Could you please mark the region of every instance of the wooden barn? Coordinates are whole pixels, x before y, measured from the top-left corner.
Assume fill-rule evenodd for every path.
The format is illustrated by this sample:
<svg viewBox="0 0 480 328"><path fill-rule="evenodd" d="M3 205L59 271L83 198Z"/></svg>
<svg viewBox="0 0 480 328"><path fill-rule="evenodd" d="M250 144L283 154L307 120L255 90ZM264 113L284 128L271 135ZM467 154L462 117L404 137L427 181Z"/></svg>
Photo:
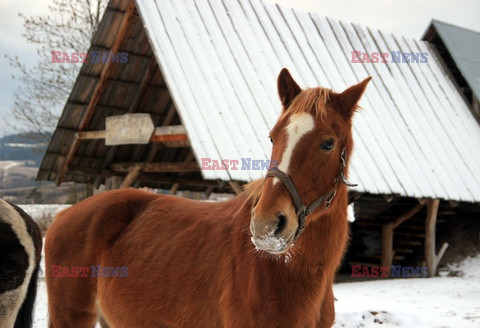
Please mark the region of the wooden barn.
<svg viewBox="0 0 480 328"><path fill-rule="evenodd" d="M356 146L350 170L350 179L360 184L349 193L355 210L352 246L347 258L348 262L369 265L413 264L425 260L433 273L448 244L436 245L436 222L446 223L457 217L479 218L480 212L480 127L449 74L430 43L406 38L257 0L111 0L89 50L113 53L128 53L128 63L85 63L81 69L39 170L38 180L67 181L94 184L96 188L105 183L109 188L146 186L170 191L189 190L201 192L207 197L213 192L241 192L241 184L264 177L266 170L249 169L201 170L202 160L265 160L270 158L269 132L281 110L276 91L276 77L282 67L287 67L302 87L323 85L340 91L370 75L373 79L361 103L363 110L356 114L354 137ZM363 54L390 53L387 63L359 62L354 59L352 52ZM402 54L423 55L428 60L393 60L393 56Z"/></svg>

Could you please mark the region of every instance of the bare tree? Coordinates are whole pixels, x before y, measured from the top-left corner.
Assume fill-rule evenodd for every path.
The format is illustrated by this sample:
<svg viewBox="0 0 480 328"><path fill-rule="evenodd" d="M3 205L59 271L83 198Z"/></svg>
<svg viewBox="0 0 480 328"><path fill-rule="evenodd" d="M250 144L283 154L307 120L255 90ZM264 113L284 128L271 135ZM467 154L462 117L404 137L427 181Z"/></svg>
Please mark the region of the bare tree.
<svg viewBox="0 0 480 328"><path fill-rule="evenodd" d="M72 63L52 63L52 51L59 51L69 53L75 52L84 53L88 51L93 36L97 29L108 0L52 0L53 2L49 7L50 14L45 16L26 16L21 13L18 14L24 21L25 31L22 35L28 42L37 45L38 62L34 67L29 67L16 56L4 55L18 73L13 77L21 82L14 96L14 103L12 109L12 113L15 120L9 124L13 129L20 133L27 134L42 141L49 141L62 109L67 100L81 65Z"/></svg>

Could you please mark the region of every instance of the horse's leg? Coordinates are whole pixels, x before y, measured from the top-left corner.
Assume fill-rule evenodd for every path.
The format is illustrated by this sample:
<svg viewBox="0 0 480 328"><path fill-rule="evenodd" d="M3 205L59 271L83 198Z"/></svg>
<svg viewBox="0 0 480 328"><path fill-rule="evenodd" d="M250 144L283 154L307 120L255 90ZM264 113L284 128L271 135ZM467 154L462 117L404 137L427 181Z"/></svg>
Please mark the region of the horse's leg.
<svg viewBox="0 0 480 328"><path fill-rule="evenodd" d="M83 240L87 240L86 236L82 234L82 230L78 229L66 229L62 222L62 213L59 213L56 220L48 230L45 242L45 260L50 328L67 328L71 327L86 328L93 328L97 320L96 295L96 278L90 276L90 271L87 277L69 277L60 269L54 270L55 265L67 268L66 270L74 266L85 267L96 263L96 255L92 252L85 252L85 247L81 244ZM80 216L74 218L80 221Z"/></svg>
<svg viewBox="0 0 480 328"><path fill-rule="evenodd" d="M333 286L330 282L326 290L324 298L322 303L320 315L320 321L317 326L319 328L328 328L333 326L335 318L334 299L333 290Z"/></svg>
<svg viewBox="0 0 480 328"><path fill-rule="evenodd" d="M97 310L95 304L96 291L93 285L78 280L82 279L86 280L92 278L65 278L57 277L55 278L49 277L48 289L49 299L48 298L50 328L76 327L83 328L93 328L97 320Z"/></svg>

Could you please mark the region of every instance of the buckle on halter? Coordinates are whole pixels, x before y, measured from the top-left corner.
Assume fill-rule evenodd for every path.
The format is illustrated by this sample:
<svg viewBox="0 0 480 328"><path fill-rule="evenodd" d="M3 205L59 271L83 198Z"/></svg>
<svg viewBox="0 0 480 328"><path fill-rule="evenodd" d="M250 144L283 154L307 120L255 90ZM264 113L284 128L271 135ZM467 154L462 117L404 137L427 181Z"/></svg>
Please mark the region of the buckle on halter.
<svg viewBox="0 0 480 328"><path fill-rule="evenodd" d="M335 197L337 192L336 189L335 189L333 193L328 198L325 203L324 209L328 209L331 204L331 201L332 203L334 197Z"/></svg>
<svg viewBox="0 0 480 328"><path fill-rule="evenodd" d="M302 205L302 206L299 210L297 214L298 217L302 217L305 218L310 214L310 210L306 205Z"/></svg>

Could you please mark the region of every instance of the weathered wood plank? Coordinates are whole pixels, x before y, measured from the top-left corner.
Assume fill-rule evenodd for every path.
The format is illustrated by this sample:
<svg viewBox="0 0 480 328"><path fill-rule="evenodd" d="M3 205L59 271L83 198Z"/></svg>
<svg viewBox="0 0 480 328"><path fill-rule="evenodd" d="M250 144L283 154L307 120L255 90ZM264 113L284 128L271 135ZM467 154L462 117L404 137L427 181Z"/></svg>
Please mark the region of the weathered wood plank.
<svg viewBox="0 0 480 328"><path fill-rule="evenodd" d="M121 162L118 163L114 163L110 166L113 171L120 172L128 172L134 167L139 166L143 172L193 172L201 170L196 162L185 163L187 162L169 162L147 163L141 163Z"/></svg>

